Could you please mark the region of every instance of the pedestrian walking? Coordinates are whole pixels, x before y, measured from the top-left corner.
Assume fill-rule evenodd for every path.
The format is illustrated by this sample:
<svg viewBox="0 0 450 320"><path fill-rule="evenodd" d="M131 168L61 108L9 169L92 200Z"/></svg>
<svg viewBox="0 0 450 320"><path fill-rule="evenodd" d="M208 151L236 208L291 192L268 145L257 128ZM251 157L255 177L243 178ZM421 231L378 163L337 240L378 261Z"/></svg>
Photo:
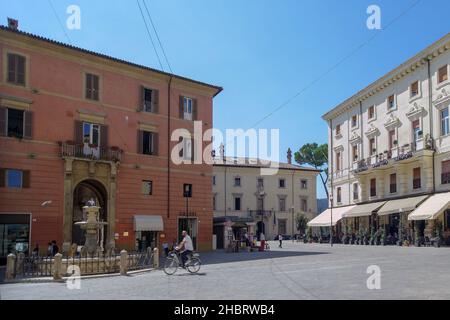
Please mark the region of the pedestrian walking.
<svg viewBox="0 0 450 320"><path fill-rule="evenodd" d="M55 256L59 251L59 247L58 247L56 242L54 239L52 242L52 256Z"/></svg>
<svg viewBox="0 0 450 320"><path fill-rule="evenodd" d="M166 257L168 257L169 251L169 245L167 241L165 241L162 245L165 256Z"/></svg>
<svg viewBox="0 0 450 320"><path fill-rule="evenodd" d="M282 248L282 245L283 237L280 233L278 237L279 243L279 248Z"/></svg>
<svg viewBox="0 0 450 320"><path fill-rule="evenodd" d="M47 256L53 256L53 246L52 242L50 242L48 243L47 252Z"/></svg>

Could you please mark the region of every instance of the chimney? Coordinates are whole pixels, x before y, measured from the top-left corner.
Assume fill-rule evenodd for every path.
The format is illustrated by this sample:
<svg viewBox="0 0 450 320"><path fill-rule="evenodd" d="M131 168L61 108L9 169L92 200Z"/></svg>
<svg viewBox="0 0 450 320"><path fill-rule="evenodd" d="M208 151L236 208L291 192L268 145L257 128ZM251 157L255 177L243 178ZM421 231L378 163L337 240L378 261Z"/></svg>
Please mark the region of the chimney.
<svg viewBox="0 0 450 320"><path fill-rule="evenodd" d="M292 152L290 148L288 148L287 154L287 158L288 164L292 164Z"/></svg>
<svg viewBox="0 0 450 320"><path fill-rule="evenodd" d="M19 24L18 20L7 17L9 18L7 18L8 22L8 28L12 29L13 30L18 30L18 26Z"/></svg>

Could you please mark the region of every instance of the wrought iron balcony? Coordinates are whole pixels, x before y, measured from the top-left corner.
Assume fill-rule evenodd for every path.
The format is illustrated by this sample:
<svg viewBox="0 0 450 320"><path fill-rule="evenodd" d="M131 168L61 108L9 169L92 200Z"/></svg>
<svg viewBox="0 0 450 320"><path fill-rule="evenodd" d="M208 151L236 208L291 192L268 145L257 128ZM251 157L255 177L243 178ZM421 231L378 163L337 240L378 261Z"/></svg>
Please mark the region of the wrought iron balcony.
<svg viewBox="0 0 450 320"><path fill-rule="evenodd" d="M260 216L266 217L270 217L272 215L272 211L264 210L249 210L249 215L253 217L262 217Z"/></svg>
<svg viewBox="0 0 450 320"><path fill-rule="evenodd" d="M77 144L70 142L61 142L61 157L69 157L80 158L90 160L97 160L119 162L121 161L122 157L123 150L116 147L101 147L93 145L85 144Z"/></svg>

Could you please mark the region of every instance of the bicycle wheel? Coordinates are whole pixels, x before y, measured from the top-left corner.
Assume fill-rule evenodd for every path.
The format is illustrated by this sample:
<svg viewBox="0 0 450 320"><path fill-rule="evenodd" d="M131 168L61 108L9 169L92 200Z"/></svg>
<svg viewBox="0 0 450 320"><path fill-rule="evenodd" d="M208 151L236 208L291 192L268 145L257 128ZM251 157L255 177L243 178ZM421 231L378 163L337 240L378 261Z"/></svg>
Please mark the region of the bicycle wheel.
<svg viewBox="0 0 450 320"><path fill-rule="evenodd" d="M178 261L175 260L177 259L171 258L167 258L165 262L163 270L168 275L174 275L178 268Z"/></svg>
<svg viewBox="0 0 450 320"><path fill-rule="evenodd" d="M201 266L201 262L199 258L192 257L186 264L186 267L189 273L195 274L195 273L199 272Z"/></svg>

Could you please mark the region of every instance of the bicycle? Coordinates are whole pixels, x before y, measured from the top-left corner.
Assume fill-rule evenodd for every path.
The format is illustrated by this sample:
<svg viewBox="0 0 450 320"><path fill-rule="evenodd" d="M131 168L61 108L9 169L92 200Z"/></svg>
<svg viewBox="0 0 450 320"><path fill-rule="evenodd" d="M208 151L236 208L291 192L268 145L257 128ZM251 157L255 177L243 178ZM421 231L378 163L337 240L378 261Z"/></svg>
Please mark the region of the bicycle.
<svg viewBox="0 0 450 320"><path fill-rule="evenodd" d="M181 267L181 253L178 251L171 251L165 261L163 270L167 275L171 275L175 274L179 267ZM187 261L185 262L185 266L188 272L192 274L199 272L201 265L201 261L198 253L191 253L188 257Z"/></svg>

